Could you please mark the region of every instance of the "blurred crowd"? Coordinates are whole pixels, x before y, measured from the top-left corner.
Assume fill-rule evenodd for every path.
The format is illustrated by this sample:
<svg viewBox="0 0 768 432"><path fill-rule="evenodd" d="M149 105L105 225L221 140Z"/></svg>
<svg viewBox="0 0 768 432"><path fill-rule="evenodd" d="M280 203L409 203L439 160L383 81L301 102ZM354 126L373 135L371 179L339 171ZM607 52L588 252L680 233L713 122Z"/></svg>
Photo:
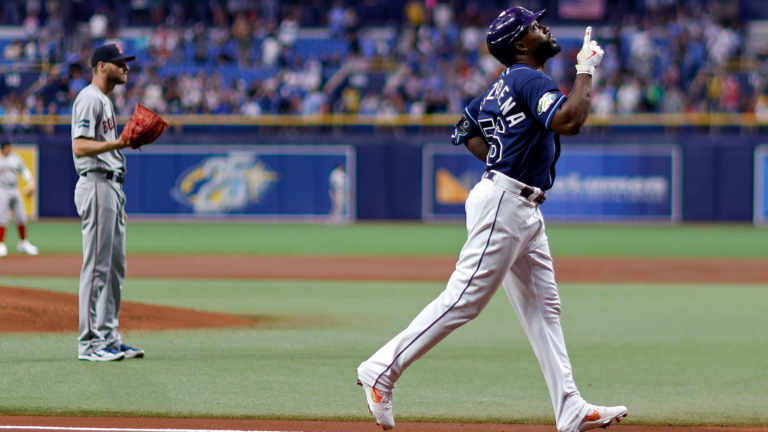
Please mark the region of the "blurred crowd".
<svg viewBox="0 0 768 432"><path fill-rule="evenodd" d="M473 98L481 94L503 69L484 47L487 26L506 3L421 0L356 2L354 8L339 0L330 5L321 1L293 2L235 0L186 3L182 1L92 2L93 10L80 12L88 30L81 44L67 46L61 39L68 31L64 12L54 0L3 1L3 22L20 18L28 39L14 41L3 49L4 61L32 59L56 64L22 94L6 90L0 109L1 115L68 114L75 95L91 80L88 62L94 45L105 43L125 44L116 31L130 17L155 25L150 35L131 48L144 52L131 66L128 85L116 87L113 97L118 113L127 115L139 100L163 113L241 114L245 115L343 113L375 115L457 113ZM738 61L745 48L745 36L736 11L728 2L689 3L661 2L658 8L648 9L643 17L627 12L616 25L597 26L595 33L606 53L595 79L593 109L598 114L652 112L755 112L768 116L765 78L768 67L766 59L758 59L748 68ZM580 36L557 36L564 51L549 62L547 71L566 94L575 76L575 58L580 46ZM323 37L344 48L334 53L316 53L295 49L302 29L320 25L327 29ZM377 32L369 26L376 23L390 25L394 32ZM8 4L16 5L16 16L9 12ZM144 6L138 18L134 5Z"/></svg>

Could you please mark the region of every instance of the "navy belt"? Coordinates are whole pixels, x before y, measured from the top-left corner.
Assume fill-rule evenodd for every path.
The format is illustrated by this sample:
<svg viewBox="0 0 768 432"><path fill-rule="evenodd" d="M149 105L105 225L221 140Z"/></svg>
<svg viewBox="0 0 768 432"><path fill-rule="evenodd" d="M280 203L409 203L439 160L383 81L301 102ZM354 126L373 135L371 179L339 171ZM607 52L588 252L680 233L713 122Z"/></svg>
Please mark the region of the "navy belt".
<svg viewBox="0 0 768 432"><path fill-rule="evenodd" d="M103 172L92 171L81 174L82 177L94 177L110 181L114 181L120 184L124 184L125 180L123 175L113 172Z"/></svg>
<svg viewBox="0 0 768 432"><path fill-rule="evenodd" d="M504 189L514 193L516 193L532 202L541 205L546 200L544 191L540 191L539 195L532 200L528 198L537 193L535 189L525 184L500 173L493 171L488 171L483 174L483 178L490 180L500 186Z"/></svg>

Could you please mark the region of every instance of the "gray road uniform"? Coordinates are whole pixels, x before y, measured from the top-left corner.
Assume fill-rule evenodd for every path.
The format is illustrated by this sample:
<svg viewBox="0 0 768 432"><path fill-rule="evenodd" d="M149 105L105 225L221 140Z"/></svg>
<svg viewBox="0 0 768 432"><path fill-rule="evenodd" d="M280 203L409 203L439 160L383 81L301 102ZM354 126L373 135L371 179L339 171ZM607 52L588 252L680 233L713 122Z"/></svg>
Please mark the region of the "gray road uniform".
<svg viewBox="0 0 768 432"><path fill-rule="evenodd" d="M10 220L10 212L12 209L17 225L25 225L27 221L26 213L23 200L18 187L18 176L21 175L28 184L34 180L32 174L18 155L12 152L7 157L0 154L0 226L7 226Z"/></svg>
<svg viewBox="0 0 768 432"><path fill-rule="evenodd" d="M125 221L124 216L125 196L122 186L125 169L125 157L118 149L91 157L76 157L73 153L75 167L80 177L75 189L75 203L82 220L83 252L83 263L81 271L79 297L79 326L78 349L81 356L106 347L119 348L122 340L118 332L121 291L126 269L125 246ZM117 134L114 108L110 99L96 86L91 84L80 92L74 102L72 120L72 139L84 138L103 142L117 140Z"/></svg>

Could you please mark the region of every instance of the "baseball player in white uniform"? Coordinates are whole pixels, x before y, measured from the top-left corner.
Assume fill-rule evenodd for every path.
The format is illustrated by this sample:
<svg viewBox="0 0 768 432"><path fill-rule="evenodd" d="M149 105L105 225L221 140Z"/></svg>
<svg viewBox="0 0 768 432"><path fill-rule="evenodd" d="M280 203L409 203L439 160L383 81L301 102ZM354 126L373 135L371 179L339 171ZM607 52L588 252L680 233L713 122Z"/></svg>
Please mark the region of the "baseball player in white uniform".
<svg viewBox="0 0 768 432"><path fill-rule="evenodd" d="M584 44L577 57L577 75L569 97L562 94L553 80L543 72L546 61L561 50L548 27L539 24L546 11L533 13L519 6L503 11L491 25L487 34L488 51L507 68L482 95L469 104L452 137L454 144L462 144L487 165L483 178L471 191L465 205L468 237L445 290L402 331L358 367L358 382L364 389L369 409L385 430L395 427L391 396L396 382L408 367L456 329L479 315L501 285L509 298L538 360L550 394L558 432L580 432L609 425L628 415L625 406L598 406L587 403L576 387L560 323L561 306L543 217L539 208L556 178L555 165L560 153L560 135L576 135L586 121L591 108L592 76L603 55L602 49L590 39L591 27L585 33Z"/></svg>
<svg viewBox="0 0 768 432"><path fill-rule="evenodd" d="M329 193L331 200L331 211L330 211L328 223L332 225L342 225L344 222L344 216L346 209L348 192L347 191L347 186L348 180L344 165L342 163L330 172L329 179Z"/></svg>
<svg viewBox="0 0 768 432"><path fill-rule="evenodd" d="M0 145L0 257L6 256L8 252L5 242L6 228L10 219L10 211L13 211L19 235L17 246L17 251L31 255L38 255L38 249L27 240L26 226L27 220L23 199L18 187L18 178L19 174L27 183L24 189L24 194L30 196L35 192L36 186L32 174L18 155L12 152L13 145L7 141L3 141Z"/></svg>
<svg viewBox="0 0 768 432"><path fill-rule="evenodd" d="M119 46L111 44L98 47L91 58L93 81L80 92L74 101L71 130L74 165L80 177L75 189L75 204L82 219L83 263L80 276L78 358L87 361L113 361L144 356L144 351L124 345L118 332L121 291L126 269L125 244L125 195L122 187L126 170L124 156L120 150L129 146L118 136L113 104L109 96L116 85L126 84L129 67L126 63L136 57L124 55Z"/></svg>

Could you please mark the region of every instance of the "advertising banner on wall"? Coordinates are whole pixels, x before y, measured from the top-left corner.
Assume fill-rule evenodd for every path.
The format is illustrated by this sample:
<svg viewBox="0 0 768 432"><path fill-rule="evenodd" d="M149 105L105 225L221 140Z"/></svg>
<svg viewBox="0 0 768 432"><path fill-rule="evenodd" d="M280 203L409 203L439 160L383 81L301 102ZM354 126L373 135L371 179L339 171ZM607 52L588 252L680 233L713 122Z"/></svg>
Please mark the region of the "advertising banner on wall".
<svg viewBox="0 0 768 432"><path fill-rule="evenodd" d="M14 152L18 155L30 171L34 182L40 187L38 162L39 160L39 150L37 145L33 144L15 144L12 148ZM28 220L37 220L38 216L38 192L28 196L22 193L22 197ZM18 179L18 186L21 191L28 184L19 174Z"/></svg>
<svg viewBox="0 0 768 432"><path fill-rule="evenodd" d="M754 215L753 220L756 225L764 225L768 220L768 145L760 145L755 148L754 165L754 175L755 179L754 184Z"/></svg>
<svg viewBox="0 0 768 432"><path fill-rule="evenodd" d="M355 152L353 146L337 145L314 146L292 145L254 145L236 146L158 145L143 147L141 152L126 152L127 180L125 185L126 209L129 215L150 216L182 216L325 220L336 224L355 219Z"/></svg>
<svg viewBox="0 0 768 432"><path fill-rule="evenodd" d="M677 145L564 145L557 166L557 177L553 188L546 193L547 201L540 209L548 220L569 221L676 221L681 219L681 174L681 156ZM422 213L424 219L464 219L464 202L472 187L480 180L486 165L474 157L463 147L441 145L425 145L423 159L423 190Z"/></svg>

